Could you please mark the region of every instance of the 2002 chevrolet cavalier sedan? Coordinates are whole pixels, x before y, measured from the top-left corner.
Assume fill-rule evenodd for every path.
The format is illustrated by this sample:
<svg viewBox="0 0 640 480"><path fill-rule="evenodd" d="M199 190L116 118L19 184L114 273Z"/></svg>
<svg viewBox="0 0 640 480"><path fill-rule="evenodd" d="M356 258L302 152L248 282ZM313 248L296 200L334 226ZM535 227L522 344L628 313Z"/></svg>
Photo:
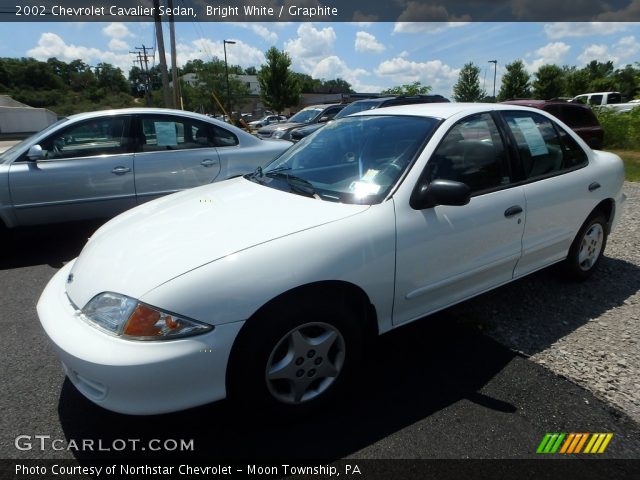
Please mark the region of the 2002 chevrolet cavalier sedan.
<svg viewBox="0 0 640 480"><path fill-rule="evenodd" d="M365 112L336 121L294 146L264 168L246 176L182 192L142 205L113 219L94 234L78 258L62 268L48 284L37 306L41 323L56 348L70 381L90 400L110 410L133 414L152 414L179 410L232 396L233 400L294 412L314 407L337 395L356 371L365 337L380 334L560 261L577 280L587 278L597 266L624 199L622 161L613 154L592 150L565 125L542 111L512 105L453 104L406 105Z"/></svg>

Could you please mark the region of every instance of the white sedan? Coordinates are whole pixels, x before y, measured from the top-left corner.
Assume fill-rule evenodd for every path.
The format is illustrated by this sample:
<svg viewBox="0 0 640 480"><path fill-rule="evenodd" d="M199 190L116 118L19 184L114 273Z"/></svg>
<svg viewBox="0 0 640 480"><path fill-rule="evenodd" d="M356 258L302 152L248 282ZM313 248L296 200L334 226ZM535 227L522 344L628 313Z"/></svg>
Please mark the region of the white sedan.
<svg viewBox="0 0 640 480"><path fill-rule="evenodd" d="M107 223L93 235L79 257L62 268L45 288L37 308L42 325L55 346L70 380L88 399L108 409L129 414L153 414L189 408L228 397L239 403L293 412L314 408L341 393L357 370L366 337L383 333L560 261L575 279L586 279L599 265L609 233L621 214L624 166L615 154L592 150L568 127L543 111L509 105L445 103L403 106L368 111L336 121L295 145L266 167L245 176L171 195L130 210Z"/></svg>

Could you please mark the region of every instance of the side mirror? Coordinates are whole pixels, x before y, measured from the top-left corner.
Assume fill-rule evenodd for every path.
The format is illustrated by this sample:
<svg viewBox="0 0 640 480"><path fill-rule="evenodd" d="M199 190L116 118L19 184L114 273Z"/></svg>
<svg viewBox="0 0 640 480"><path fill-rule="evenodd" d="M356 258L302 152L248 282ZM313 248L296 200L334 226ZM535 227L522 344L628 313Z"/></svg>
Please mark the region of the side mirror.
<svg viewBox="0 0 640 480"><path fill-rule="evenodd" d="M328 122L330 118L327 116L322 116L318 121L318 123L323 123Z"/></svg>
<svg viewBox="0 0 640 480"><path fill-rule="evenodd" d="M44 152L42 148L39 144L37 144L30 147L26 155L29 161L36 161L44 158Z"/></svg>
<svg viewBox="0 0 640 480"><path fill-rule="evenodd" d="M411 207L416 210L421 210L439 205L460 206L470 203L470 196L471 192L469 186L461 182L439 179L427 184L418 185L411 196L410 203Z"/></svg>

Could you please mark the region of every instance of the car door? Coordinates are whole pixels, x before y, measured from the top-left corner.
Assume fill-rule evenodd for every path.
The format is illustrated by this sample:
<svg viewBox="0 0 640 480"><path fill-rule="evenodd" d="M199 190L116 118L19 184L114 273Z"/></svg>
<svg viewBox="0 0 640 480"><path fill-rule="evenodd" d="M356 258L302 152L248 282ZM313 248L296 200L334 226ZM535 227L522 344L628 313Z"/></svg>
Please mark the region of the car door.
<svg viewBox="0 0 640 480"><path fill-rule="evenodd" d="M29 225L80 220L113 216L136 205L133 171L133 155L130 143L130 116L120 115L99 117L78 121L53 133L40 142L43 152L42 159L30 160L24 154L9 167L9 187L17 221L21 225Z"/></svg>
<svg viewBox="0 0 640 480"><path fill-rule="evenodd" d="M492 116L487 113L471 115L460 121L447 132L429 160L420 182L430 182L437 179L451 180L464 183L470 187L472 194L470 202L463 206L449 206L441 205L417 211L408 205L396 205L397 244L396 283L393 324L399 324L413 320L511 280L514 268L521 254L521 243L525 220L525 200L522 186L512 186L507 152L503 138Z"/></svg>
<svg viewBox="0 0 640 480"><path fill-rule="evenodd" d="M186 116L159 114L143 114L136 118L139 146L135 153L134 164L137 202L142 203L167 194L213 182L220 172L220 161L216 147L216 138L213 124Z"/></svg>
<svg viewBox="0 0 640 480"><path fill-rule="evenodd" d="M538 113L522 111L509 111L502 114L514 143L517 147L520 160L518 176L524 182L527 216L523 239L523 253L515 271L515 276L521 276L549 265L566 257L570 246L577 232L595 205L595 201L590 190L590 185L597 182L588 169L582 168L588 164L587 154L578 144L571 135L550 119Z"/></svg>

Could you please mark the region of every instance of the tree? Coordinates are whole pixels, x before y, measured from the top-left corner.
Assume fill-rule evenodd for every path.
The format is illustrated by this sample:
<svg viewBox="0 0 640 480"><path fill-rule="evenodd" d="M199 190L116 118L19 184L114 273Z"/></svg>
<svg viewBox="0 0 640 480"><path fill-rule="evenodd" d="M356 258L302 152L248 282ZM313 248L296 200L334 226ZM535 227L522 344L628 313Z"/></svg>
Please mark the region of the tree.
<svg viewBox="0 0 640 480"><path fill-rule="evenodd" d="M565 88L565 92L568 96L573 97L577 95L585 93L588 91L589 81L589 77L588 72L584 69L578 69L574 66L570 67L564 67Z"/></svg>
<svg viewBox="0 0 640 480"><path fill-rule="evenodd" d="M322 82L321 91L323 93L355 93L351 86L352 85L343 79L338 77L338 78Z"/></svg>
<svg viewBox="0 0 640 480"><path fill-rule="evenodd" d="M534 98L541 99L550 99L560 97L562 96L565 90L564 71L559 67L552 64L548 64L546 65L542 65L535 74L535 78L533 84L533 92Z"/></svg>
<svg viewBox="0 0 640 480"><path fill-rule="evenodd" d="M257 75L257 71L256 67L252 66L245 69L245 74L248 75Z"/></svg>
<svg viewBox="0 0 640 480"><path fill-rule="evenodd" d="M523 60L517 60L505 66L507 71L502 78L502 84L498 96L498 101L503 101L508 99L521 98L528 98L531 96L530 83L530 76L527 72L522 61Z"/></svg>
<svg viewBox="0 0 640 480"><path fill-rule="evenodd" d="M98 88L100 88L108 92L115 93L121 92L128 93L130 89L130 85L124 75L121 69L105 62L97 64L96 69L96 75L95 73Z"/></svg>
<svg viewBox="0 0 640 480"><path fill-rule="evenodd" d="M422 94L428 94L432 89L432 87L427 85L422 85L420 81L416 81L410 84L404 84L400 86L396 86L382 91L381 94L394 95L406 95L410 96Z"/></svg>
<svg viewBox="0 0 640 480"><path fill-rule="evenodd" d="M453 89L453 97L456 102L477 102L486 97L486 92L480 88L480 83L479 79L480 71L480 67L476 66L473 62L471 62L464 65L460 72L458 80Z"/></svg>
<svg viewBox="0 0 640 480"><path fill-rule="evenodd" d="M267 107L279 113L281 113L286 107L297 104L299 100L300 87L295 76L290 70L291 60L288 54L283 51L279 51L276 47L271 47L266 53L267 64L261 66L258 76L258 80L261 90L261 99Z"/></svg>
<svg viewBox="0 0 640 480"><path fill-rule="evenodd" d="M631 65L626 65L623 69L619 69L614 72L614 77L616 81L618 91L627 99L634 99L637 94L640 93L640 70L635 68Z"/></svg>

